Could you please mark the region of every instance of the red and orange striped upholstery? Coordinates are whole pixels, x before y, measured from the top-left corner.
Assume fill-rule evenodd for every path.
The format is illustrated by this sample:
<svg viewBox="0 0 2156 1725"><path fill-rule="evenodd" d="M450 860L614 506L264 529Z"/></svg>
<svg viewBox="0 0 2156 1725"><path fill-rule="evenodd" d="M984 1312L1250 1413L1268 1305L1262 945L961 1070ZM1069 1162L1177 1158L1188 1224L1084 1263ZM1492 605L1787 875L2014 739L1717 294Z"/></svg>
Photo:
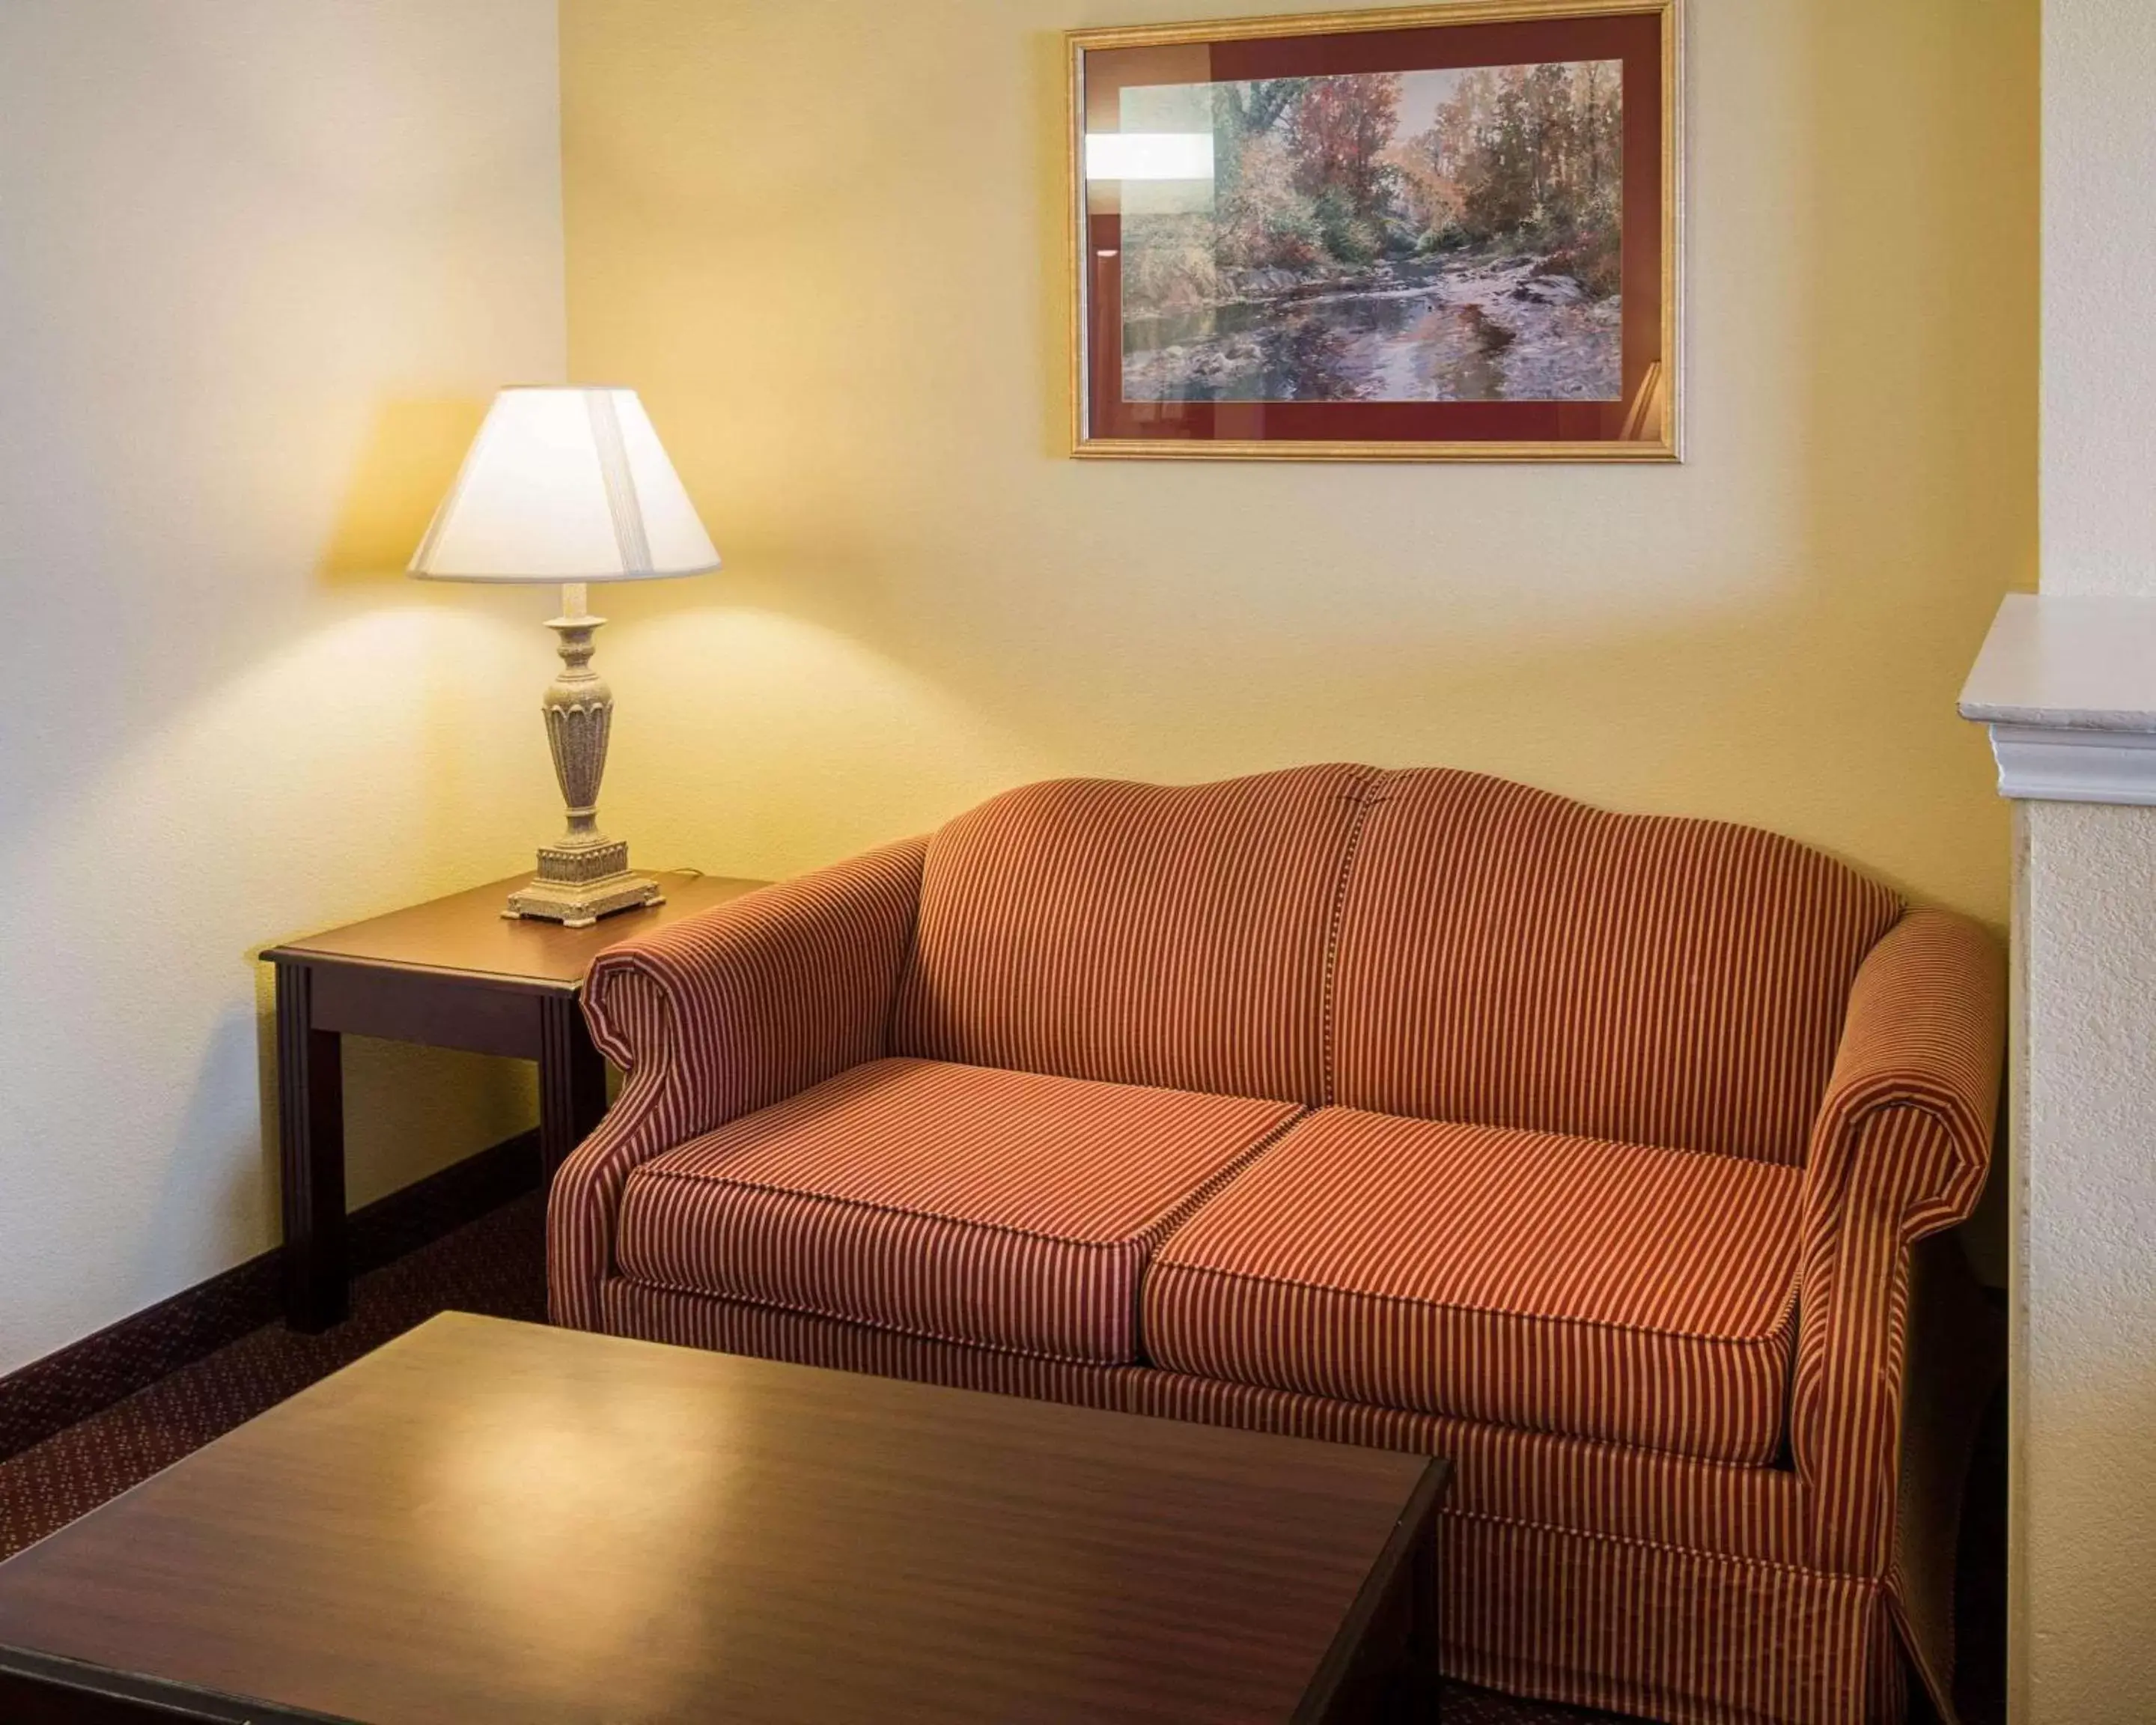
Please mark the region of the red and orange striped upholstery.
<svg viewBox="0 0 2156 1725"><path fill-rule="evenodd" d="M1871 953L1857 978L1831 1082L1819 1115L1805 1173L1804 1257L1800 1297L1806 1314L1795 1378L1790 1434L1797 1469L1832 1507L1821 1522L1824 1554L1835 1562L1875 1570L1891 1558L1910 1248L1918 1240L1967 1217L1984 1186L2000 1088L2006 978L1994 943L1966 920L1933 911L1909 914Z"/></svg>
<svg viewBox="0 0 2156 1725"><path fill-rule="evenodd" d="M868 1062L645 1163L628 1178L615 1250L622 1273L637 1281L882 1326L895 1331L1078 1360L1120 1363L1135 1359L1138 1275L1157 1242L1298 1113L1294 1105L901 1059Z"/></svg>
<svg viewBox="0 0 2156 1725"><path fill-rule="evenodd" d="M1317 1104L1324 1091L1323 998L1331 923L1344 856L1373 768L1317 767L1184 788L1078 780L1038 785L1005 793L947 825L929 841L916 947L892 1036L892 1053L1086 1078Z"/></svg>
<svg viewBox="0 0 2156 1725"><path fill-rule="evenodd" d="M1817 852L1776 835L1717 822L1612 814L1520 785L1471 773L1430 770L1389 774L1373 795L1348 880L1338 946L1332 1101L1385 1113L1530 1128L1799 1165L1832 1063L1851 984L1863 956L1902 913L1897 896Z"/></svg>
<svg viewBox="0 0 2156 1725"><path fill-rule="evenodd" d="M1145 1278L1143 1327L1148 1358L1169 1369L1205 1377L1736 1461L1764 1464L1779 1450L1794 1329L1799 1173L1758 1162L1496 1128L1438 1124L1334 1107L1307 1118L1168 1240Z"/></svg>
<svg viewBox="0 0 2156 1725"><path fill-rule="evenodd" d="M1075 782L1014 792L918 840L767 891L603 957L586 993L595 1039L629 1075L620 1101L558 1174L550 1202L550 1299L560 1322L860 1370L1450 1455L1460 1471L1444 1519L1443 1659L1465 1679L1687 1725L1877 1725L1901 1716L1897 1627L1948 1721L1950 1653L1926 1627L1945 1620L1936 1541L1911 1573L1912 1529L1951 1512L1952 1481L1897 1479L1917 1240L1968 1214L1988 1160L2001 1054L2003 968L1993 942L1959 918L1902 910L1893 895L1792 841L1712 823L1622 818L1476 775L1328 766L1184 789Z"/></svg>
<svg viewBox="0 0 2156 1725"><path fill-rule="evenodd" d="M618 1200L630 1169L684 1141L880 1054L911 934L924 844L916 839L752 893L723 909L606 950L595 963L582 993L585 1015L598 1048L629 1075L622 1093L600 1126L557 1170L548 1207L549 1302L555 1322L586 1328L598 1325L599 1290L613 1270Z"/></svg>

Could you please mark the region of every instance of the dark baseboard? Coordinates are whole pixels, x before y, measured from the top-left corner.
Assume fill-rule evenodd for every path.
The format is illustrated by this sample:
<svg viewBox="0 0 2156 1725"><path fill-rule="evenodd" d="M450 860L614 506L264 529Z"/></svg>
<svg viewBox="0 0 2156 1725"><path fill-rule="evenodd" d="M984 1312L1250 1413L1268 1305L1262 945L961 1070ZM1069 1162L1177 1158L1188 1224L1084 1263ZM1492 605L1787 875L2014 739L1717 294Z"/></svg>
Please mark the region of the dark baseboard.
<svg viewBox="0 0 2156 1725"><path fill-rule="evenodd" d="M0 1461L13 1455L281 1317L281 1251L275 1248L0 1378ZM540 1184L538 1134L531 1131L497 1144L352 1213L346 1226L352 1274L362 1274L425 1245Z"/></svg>

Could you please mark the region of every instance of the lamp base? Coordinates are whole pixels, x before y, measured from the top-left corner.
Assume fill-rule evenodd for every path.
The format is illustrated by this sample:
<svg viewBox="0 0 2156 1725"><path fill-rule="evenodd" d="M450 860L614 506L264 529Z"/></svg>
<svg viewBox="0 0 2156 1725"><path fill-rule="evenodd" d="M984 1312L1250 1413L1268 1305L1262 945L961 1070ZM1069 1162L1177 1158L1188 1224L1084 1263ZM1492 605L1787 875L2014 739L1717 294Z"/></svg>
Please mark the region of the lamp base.
<svg viewBox="0 0 2156 1725"><path fill-rule="evenodd" d="M588 927L604 916L623 911L665 902L657 881L628 870L626 843L604 840L597 845L541 847L536 876L510 896L504 916L552 921L570 927Z"/></svg>

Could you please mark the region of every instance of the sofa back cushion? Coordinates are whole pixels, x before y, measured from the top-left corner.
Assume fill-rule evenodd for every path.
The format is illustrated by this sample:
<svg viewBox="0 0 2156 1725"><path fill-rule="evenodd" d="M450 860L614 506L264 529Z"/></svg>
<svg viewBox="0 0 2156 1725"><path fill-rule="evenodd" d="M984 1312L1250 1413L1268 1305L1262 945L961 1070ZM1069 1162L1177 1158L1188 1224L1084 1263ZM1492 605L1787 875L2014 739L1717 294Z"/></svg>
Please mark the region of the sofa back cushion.
<svg viewBox="0 0 2156 1725"><path fill-rule="evenodd" d="M1837 1045L1850 988L1862 957L1903 911L1897 896L1828 857L1784 837L1720 822L1611 814L1531 788L1467 773L1423 769L1387 774L1373 788L1342 902L1333 1005L1333 1100L1355 1108L1430 1119L1528 1128L1800 1165Z"/></svg>
<svg viewBox="0 0 2156 1725"><path fill-rule="evenodd" d="M928 842L914 954L901 992L891 1045L894 1054L1070 1076L1318 1104L1325 1089L1324 1002L1327 947L1348 850L1373 768L1322 765L1191 788L1070 780L1028 786L999 796L943 827Z"/></svg>

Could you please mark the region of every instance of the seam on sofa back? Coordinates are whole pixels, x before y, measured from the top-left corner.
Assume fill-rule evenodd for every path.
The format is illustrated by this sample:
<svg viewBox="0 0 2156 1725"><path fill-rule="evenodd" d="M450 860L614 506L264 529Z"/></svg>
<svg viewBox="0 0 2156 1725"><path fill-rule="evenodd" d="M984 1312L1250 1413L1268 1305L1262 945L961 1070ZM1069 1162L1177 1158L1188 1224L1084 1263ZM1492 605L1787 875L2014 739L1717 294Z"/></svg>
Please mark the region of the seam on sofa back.
<svg viewBox="0 0 2156 1725"><path fill-rule="evenodd" d="M1364 783L1357 795L1357 808L1343 845L1332 897L1325 948L1322 1004L1322 1106L1332 1106L1337 1099L1337 996L1339 950L1349 888L1362 838L1373 808L1384 798L1383 788L1393 775L1382 772Z"/></svg>
<svg viewBox="0 0 2156 1725"><path fill-rule="evenodd" d="M927 847L933 834L916 835L923 850L922 887L915 893L911 913L901 946L896 974L899 980L886 1006L879 1052L886 1057L894 1055L899 1032L899 1019L907 978L911 975L920 938L921 892L925 888Z"/></svg>

